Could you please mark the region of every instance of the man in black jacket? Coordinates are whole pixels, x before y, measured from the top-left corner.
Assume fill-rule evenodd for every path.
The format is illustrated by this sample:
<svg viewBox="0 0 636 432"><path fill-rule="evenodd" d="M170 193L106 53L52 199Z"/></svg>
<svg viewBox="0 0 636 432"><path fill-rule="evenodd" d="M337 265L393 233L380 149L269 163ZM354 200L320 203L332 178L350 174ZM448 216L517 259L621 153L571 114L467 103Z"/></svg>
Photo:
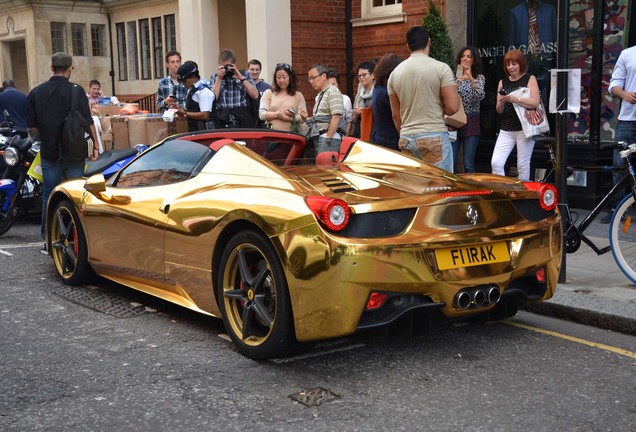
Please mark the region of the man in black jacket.
<svg viewBox="0 0 636 432"><path fill-rule="evenodd" d="M69 81L73 69L71 55L62 52L58 52L52 55L51 64L51 69L53 76L46 82L36 87L29 93L28 99L27 123L31 137L39 137L41 141L41 148L40 152L43 181L43 198L41 236L45 238L45 220L46 204L52 190L64 179L74 178L83 176L84 163L70 163L66 161L61 149L60 137L64 120L71 110L71 100L73 92L77 92L79 104L79 110L85 119L91 130L93 142L97 142L95 128L84 89L80 86ZM99 156L99 151L96 147L90 160L94 160ZM46 243L42 248L42 253L47 254Z"/></svg>

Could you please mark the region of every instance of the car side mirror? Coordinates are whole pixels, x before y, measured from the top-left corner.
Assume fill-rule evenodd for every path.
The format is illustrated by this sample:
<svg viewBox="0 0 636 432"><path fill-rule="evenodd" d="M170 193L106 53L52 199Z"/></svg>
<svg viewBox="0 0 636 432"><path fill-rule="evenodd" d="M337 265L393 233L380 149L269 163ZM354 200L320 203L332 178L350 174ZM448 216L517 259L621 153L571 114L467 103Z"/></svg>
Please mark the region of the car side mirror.
<svg viewBox="0 0 636 432"><path fill-rule="evenodd" d="M84 189L90 193L97 196L100 192L104 192L106 190L105 181L106 183L104 176L101 174L95 174L87 179L84 185Z"/></svg>
<svg viewBox="0 0 636 432"><path fill-rule="evenodd" d="M131 197L124 195L109 195L104 193L106 190L105 179L102 174L95 174L87 179L84 185L84 189L88 192L92 194L99 199L103 201L111 204L120 205L128 205L131 201Z"/></svg>

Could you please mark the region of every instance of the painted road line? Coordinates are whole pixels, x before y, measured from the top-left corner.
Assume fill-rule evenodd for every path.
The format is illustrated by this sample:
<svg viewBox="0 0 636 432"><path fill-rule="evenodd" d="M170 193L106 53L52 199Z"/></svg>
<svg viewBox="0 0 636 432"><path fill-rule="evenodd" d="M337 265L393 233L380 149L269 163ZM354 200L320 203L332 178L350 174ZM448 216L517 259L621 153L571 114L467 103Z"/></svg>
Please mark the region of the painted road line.
<svg viewBox="0 0 636 432"><path fill-rule="evenodd" d="M619 348L607 345L589 341L575 337L552 331L534 327L527 325L510 321L504 321L504 323L532 331L560 338L592 347L601 349L621 355L633 358L636 358L636 353Z"/></svg>
<svg viewBox="0 0 636 432"><path fill-rule="evenodd" d="M11 249L22 248L38 246L42 247L43 242L33 242L31 243L27 243L8 245L4 245L0 246L0 249Z"/></svg>
<svg viewBox="0 0 636 432"><path fill-rule="evenodd" d="M5 255L8 256L12 256L14 255L9 252L5 251L1 249L0 248L0 253Z"/></svg>

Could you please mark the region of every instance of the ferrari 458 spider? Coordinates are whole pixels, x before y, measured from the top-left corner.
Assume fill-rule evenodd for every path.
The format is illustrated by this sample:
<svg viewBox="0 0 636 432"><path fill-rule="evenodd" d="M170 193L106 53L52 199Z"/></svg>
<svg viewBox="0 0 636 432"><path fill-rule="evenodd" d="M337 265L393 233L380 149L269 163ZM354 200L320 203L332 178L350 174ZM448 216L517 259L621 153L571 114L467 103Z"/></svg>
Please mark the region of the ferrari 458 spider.
<svg viewBox="0 0 636 432"><path fill-rule="evenodd" d="M67 284L83 284L93 273L199 312L222 318L228 333L241 353L256 359L288 354L298 342L334 338L415 316L449 319L498 318L514 315L520 302L545 300L553 296L561 263L562 234L554 187L487 174L454 175L397 152L346 137L340 153L325 153L311 166L300 159L306 138L295 134L269 130L215 130L170 137L148 149L107 181L101 175L67 181L54 189L47 206L47 246L61 279Z"/></svg>

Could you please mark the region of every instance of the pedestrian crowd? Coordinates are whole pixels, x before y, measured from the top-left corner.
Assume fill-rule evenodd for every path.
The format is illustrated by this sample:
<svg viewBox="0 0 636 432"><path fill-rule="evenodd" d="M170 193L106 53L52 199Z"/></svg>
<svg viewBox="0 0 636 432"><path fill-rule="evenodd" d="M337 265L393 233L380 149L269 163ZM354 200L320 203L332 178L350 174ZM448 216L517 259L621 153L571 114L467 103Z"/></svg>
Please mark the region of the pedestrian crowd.
<svg viewBox="0 0 636 432"><path fill-rule="evenodd" d="M158 82L156 104L159 111L172 110L187 121L189 131L217 128L243 128L264 127L300 133L307 137L305 158L313 158L325 151L339 152L344 136L353 136L422 160L450 172L457 167L468 173L476 172L475 156L480 137L480 105L485 96L485 78L478 50L468 45L458 51L454 71L446 64L430 57L431 42L427 30L421 26L414 26L405 34L410 56L403 60L393 53L386 54L378 61L363 61L355 70L359 82L353 101L339 90L339 73L321 63L312 64L306 72L308 81L315 92L313 111L309 112L304 95L298 89L298 74L289 63L277 63L269 84L260 77L262 65L258 59L251 59L244 70L236 67L236 54L228 48L219 53L217 69L208 80L202 76L197 63L191 60L183 62L179 51L169 51L164 58L168 74ZM13 80L5 80L0 91L0 113L6 110L13 121L15 133L40 139L44 203L54 187L64 179L82 176L84 164L71 162L59 140L64 121L70 111L79 111L91 133L93 142L98 142L89 105L101 102L103 94L99 80L90 80L88 92L70 81L73 68L71 55L59 52L51 57L51 78L33 89L28 96L16 90ZM497 84L496 109L502 121L490 162L492 174L505 175L505 166L512 151L516 148L518 179L531 179L530 163L535 141L527 133L523 112L536 110L541 104L537 78L527 73L528 60L520 50L511 50L503 57L504 78ZM633 60L636 48L628 48L620 56L609 86L610 95L623 99L617 130L617 140L636 141L636 70ZM95 148L88 159L96 159L100 152ZM41 230L44 237L44 210ZM458 162L461 150L463 166ZM61 109L50 110L53 105Z"/></svg>
<svg viewBox="0 0 636 432"><path fill-rule="evenodd" d="M463 47L457 52L455 72L446 64L430 57L431 43L427 29L416 25L405 34L410 56L403 60L394 54L388 53L378 61L362 61L355 70L358 84L353 101L340 91L338 72L322 63L312 64L307 71L307 79L315 92L313 110L309 113L305 97L298 89L298 74L289 63L277 63L269 85L261 76L262 64L258 59L249 60L246 70L238 69L234 52L226 48L218 56L218 70L207 80L200 76L195 63L190 61L183 62L178 51L170 51L165 58L169 74L160 81L157 90L157 107L161 110L174 109L178 115L188 118L189 131L228 127L233 128L265 127L304 134L309 138L304 157L313 158L323 151L339 151L341 141L346 136L356 137L420 159L451 172L457 168L468 173L477 172L475 158L480 138L480 105L485 96L486 80L478 50L470 46ZM504 58L504 78L498 85L496 110L501 116L501 127L491 161L491 172L502 175L508 158L515 147L517 151L517 175L522 180L530 179L530 161L534 145L532 138L526 136L516 111L515 104L531 111L539 105L537 78L526 73L527 62L520 50L512 50ZM529 88L527 97L517 97L515 90ZM187 78L193 69L198 71L192 80Z"/></svg>

